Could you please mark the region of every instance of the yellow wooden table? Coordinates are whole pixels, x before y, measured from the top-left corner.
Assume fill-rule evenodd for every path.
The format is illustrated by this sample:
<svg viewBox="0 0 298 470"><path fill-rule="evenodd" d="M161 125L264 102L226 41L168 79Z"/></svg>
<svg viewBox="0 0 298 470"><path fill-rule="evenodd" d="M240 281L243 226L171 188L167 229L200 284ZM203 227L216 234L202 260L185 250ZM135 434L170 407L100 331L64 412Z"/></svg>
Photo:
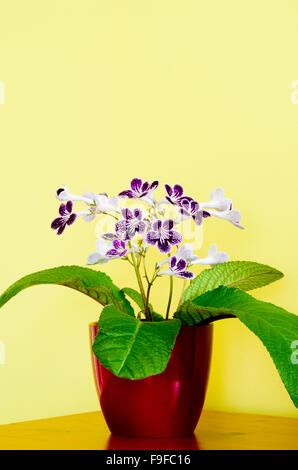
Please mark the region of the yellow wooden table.
<svg viewBox="0 0 298 470"><path fill-rule="evenodd" d="M261 415L237 414L208 411L204 411L202 415L198 426L193 436L187 438L167 439L130 439L111 436L101 412L94 412L18 423L0 426L0 450L7 450L67 450L71 449L84 450L102 450L143 449L156 450L181 449L224 450L298 450L298 419L265 416Z"/></svg>

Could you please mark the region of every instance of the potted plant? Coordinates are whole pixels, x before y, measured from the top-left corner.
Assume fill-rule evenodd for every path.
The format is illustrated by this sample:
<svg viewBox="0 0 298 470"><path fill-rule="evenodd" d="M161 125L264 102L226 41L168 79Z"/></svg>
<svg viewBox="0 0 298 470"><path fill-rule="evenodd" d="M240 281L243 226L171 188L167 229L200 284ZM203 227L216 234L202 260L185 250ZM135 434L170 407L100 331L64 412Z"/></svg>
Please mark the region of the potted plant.
<svg viewBox="0 0 298 470"><path fill-rule="evenodd" d="M295 406L298 404L298 369L292 349L298 338L298 318L280 307L256 299L246 292L265 285L283 277L281 272L266 265L248 261L229 261L226 253L217 251L216 245L212 245L206 258L200 258L190 243L183 243L181 232L184 223L190 223L189 229L196 231L211 217L225 220L240 228L241 213L232 207L232 201L225 197L221 187L212 192L210 202L199 202L185 194L181 185L165 185L164 198L157 200L154 194L159 185L157 180L150 184L137 178L131 180L130 188L121 192L117 198L109 198L106 193L98 194L87 192L80 196L69 193L67 186L59 188L55 194L60 201L59 215L50 226L60 235L80 217L89 222L97 217L112 216L114 229L107 233L102 233L96 244L96 251L90 254L87 261L89 265L104 264L113 260L125 261L127 268L134 270L139 290L128 287L118 288L106 274L97 270L76 266L62 266L37 272L24 277L9 287L0 298L0 307L23 289L36 284L59 284L75 289L87 295L104 306L97 323L90 325L93 367L103 413L111 431L114 435L140 437L177 437L191 434L197 424L203 406L208 378L212 339L212 322L226 318L237 318L259 337L267 349ZM169 276L169 288L167 308L163 314L157 313L150 301L151 290L161 276ZM172 310L173 278L181 280L184 287L177 307ZM84 211L73 212L73 204L77 200L87 205ZM193 269L196 265L211 265L195 277ZM147 260L159 253L161 257L149 270ZM133 310L132 301L137 308Z"/></svg>

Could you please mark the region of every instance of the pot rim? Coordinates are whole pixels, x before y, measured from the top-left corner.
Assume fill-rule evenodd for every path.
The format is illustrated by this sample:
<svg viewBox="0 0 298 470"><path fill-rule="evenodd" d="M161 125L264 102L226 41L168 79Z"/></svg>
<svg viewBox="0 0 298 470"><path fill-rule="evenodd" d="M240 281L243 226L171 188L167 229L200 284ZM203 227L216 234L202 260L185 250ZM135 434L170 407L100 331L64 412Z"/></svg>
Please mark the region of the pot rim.
<svg viewBox="0 0 298 470"><path fill-rule="evenodd" d="M179 328L185 328L202 327L213 327L213 322L211 322L207 324L190 325L183 325ZM94 321L89 323L89 327L98 326L98 321Z"/></svg>

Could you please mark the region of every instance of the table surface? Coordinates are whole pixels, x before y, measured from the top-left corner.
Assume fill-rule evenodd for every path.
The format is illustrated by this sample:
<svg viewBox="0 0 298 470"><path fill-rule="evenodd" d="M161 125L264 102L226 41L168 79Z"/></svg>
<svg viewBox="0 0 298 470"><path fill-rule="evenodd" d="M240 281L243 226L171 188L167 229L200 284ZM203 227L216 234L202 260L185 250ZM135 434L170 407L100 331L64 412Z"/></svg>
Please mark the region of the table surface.
<svg viewBox="0 0 298 470"><path fill-rule="evenodd" d="M136 449L161 450L180 450L184 449L221 450L298 450L298 419L267 416L261 415L228 413L211 411L204 411L193 436L185 438L167 439L131 439L112 436L109 431L102 414L100 411L32 421L28 421L0 426L0 450L7 450L104 450Z"/></svg>

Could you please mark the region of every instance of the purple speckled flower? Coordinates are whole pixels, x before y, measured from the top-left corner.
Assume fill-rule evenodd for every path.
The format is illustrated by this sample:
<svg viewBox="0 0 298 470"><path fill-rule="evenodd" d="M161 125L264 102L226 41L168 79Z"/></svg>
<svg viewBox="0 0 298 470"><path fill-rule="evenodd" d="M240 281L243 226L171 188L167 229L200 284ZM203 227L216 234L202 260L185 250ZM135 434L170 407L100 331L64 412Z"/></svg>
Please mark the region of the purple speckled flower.
<svg viewBox="0 0 298 470"><path fill-rule="evenodd" d="M182 242L182 238L181 234L173 229L174 225L174 221L170 219L163 221L159 220L154 221L152 225L152 230L148 232L146 239L148 244L155 245L157 244L159 251L163 253L167 253L171 251L171 245L177 245Z"/></svg>
<svg viewBox="0 0 298 470"><path fill-rule="evenodd" d="M185 217L192 217L196 224L197 225L201 225L203 220L203 218L209 217L210 213L209 212L204 210L200 210L200 206L198 202L193 200L189 201L187 198L183 198L181 202L181 209L178 211Z"/></svg>
<svg viewBox="0 0 298 470"><path fill-rule="evenodd" d="M115 224L115 229L116 235L120 238L124 240L130 240L137 234L142 234L146 231L146 227L147 227L146 223L143 219L143 215L141 209L136 209L132 212L130 209L126 208L121 211L122 213L123 219L119 221Z"/></svg>
<svg viewBox="0 0 298 470"><path fill-rule="evenodd" d="M66 225L70 225L75 221L77 217L77 213L72 213L73 205L72 201L67 201L67 203L65 204L61 204L59 208L59 211L60 217L54 219L51 225L51 229L57 230L58 235L62 234L65 229Z"/></svg>
<svg viewBox="0 0 298 470"><path fill-rule="evenodd" d="M107 251L106 254L107 257L122 257L127 253L127 249L125 247L125 243L124 241L114 240L113 243L113 248Z"/></svg>
<svg viewBox="0 0 298 470"><path fill-rule="evenodd" d="M158 187L159 183L158 181L154 181L154 182L150 184L147 182L142 183L142 179L136 178L135 178L130 182L131 189L120 192L118 196L121 197L125 197L133 199L142 198L146 196L150 196L151 193Z"/></svg>
<svg viewBox="0 0 298 470"><path fill-rule="evenodd" d="M167 194L165 197L166 201L167 201L173 205L176 205L181 206L181 204L182 200L186 200L191 201L193 198L183 195L184 191L181 185L175 184L172 188L170 185L166 184L165 183L165 187Z"/></svg>
<svg viewBox="0 0 298 470"><path fill-rule="evenodd" d="M183 258L177 259L174 255L170 260L169 269L164 271L160 271L157 275L166 275L175 276L186 279L191 279L194 277L194 273L191 272L186 270L187 264L186 260Z"/></svg>

